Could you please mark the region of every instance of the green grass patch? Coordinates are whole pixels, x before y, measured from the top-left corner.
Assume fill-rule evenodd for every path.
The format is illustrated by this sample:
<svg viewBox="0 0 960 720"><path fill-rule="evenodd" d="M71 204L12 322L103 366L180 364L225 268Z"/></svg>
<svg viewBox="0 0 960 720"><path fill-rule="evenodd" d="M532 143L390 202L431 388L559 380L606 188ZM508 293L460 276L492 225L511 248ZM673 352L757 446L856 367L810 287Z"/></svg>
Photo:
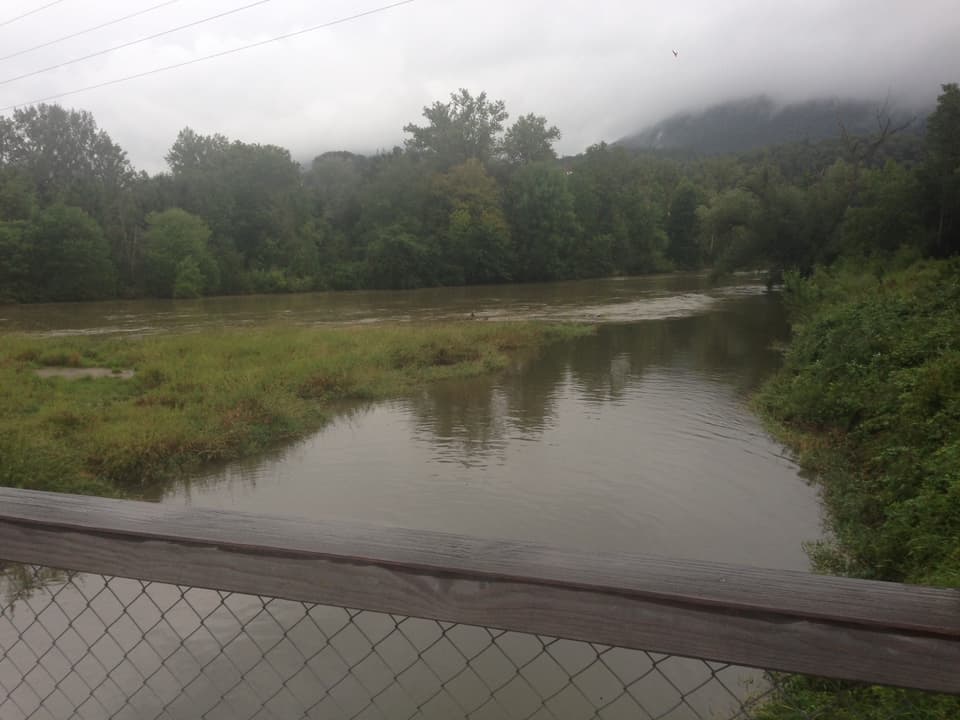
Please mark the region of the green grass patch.
<svg viewBox="0 0 960 720"><path fill-rule="evenodd" d="M204 463L248 456L318 429L327 420L331 402L397 397L434 380L469 377L502 370L516 354L534 352L545 344L590 332L584 327L535 324L460 323L435 325L313 329L282 326L129 339L93 337L45 338L23 335L4 335L0 347L0 485L88 494L140 496L156 485L194 470ZM36 368L48 366L132 368L134 379L96 378L73 379L37 377Z"/></svg>

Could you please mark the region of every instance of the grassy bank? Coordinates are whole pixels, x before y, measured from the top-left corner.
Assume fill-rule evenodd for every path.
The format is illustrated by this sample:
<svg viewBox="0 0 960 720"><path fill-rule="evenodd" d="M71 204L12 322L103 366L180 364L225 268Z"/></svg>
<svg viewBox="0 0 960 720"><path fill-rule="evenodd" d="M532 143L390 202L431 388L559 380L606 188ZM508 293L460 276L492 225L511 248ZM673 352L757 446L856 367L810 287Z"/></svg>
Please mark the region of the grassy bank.
<svg viewBox="0 0 960 720"><path fill-rule="evenodd" d="M893 271L878 265L865 272L863 265L822 270L809 280L789 279L787 296L794 322L794 335L782 370L757 397L757 406L820 482L834 539L811 548L815 566L826 573L960 588L960 261L919 263ZM907 706L913 718L960 718L960 700L878 688L854 689L838 683L819 683L797 677L789 682L791 701L769 706L764 716L777 719L806 717L881 718Z"/></svg>
<svg viewBox="0 0 960 720"><path fill-rule="evenodd" d="M0 485L105 495L140 495L149 487L189 471L205 462L250 456L278 442L298 438L322 426L334 402L353 399L374 399L401 395L434 380L471 376L502 370L513 358L552 342L588 332L582 327L529 324L459 323L446 325L311 329L283 326L138 338L40 338L23 335L4 335L0 344ZM113 378L38 378L36 370L45 366L132 368L136 374L130 381Z"/></svg>

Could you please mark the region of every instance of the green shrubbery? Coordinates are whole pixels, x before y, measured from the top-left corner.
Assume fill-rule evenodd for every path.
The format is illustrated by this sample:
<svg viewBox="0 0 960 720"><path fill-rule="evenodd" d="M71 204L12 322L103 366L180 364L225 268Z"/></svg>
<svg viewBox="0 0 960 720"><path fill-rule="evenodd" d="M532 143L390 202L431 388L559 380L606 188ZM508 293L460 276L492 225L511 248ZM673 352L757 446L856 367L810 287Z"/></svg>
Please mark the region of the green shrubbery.
<svg viewBox="0 0 960 720"><path fill-rule="evenodd" d="M824 572L881 580L960 587L960 260L916 263L901 270L897 260L821 269L810 279L788 276L787 296L795 321L795 334L782 370L757 398L758 407L777 424L785 440L798 450L802 464L816 473L822 487L833 537L810 548L816 568ZM875 687L857 688L796 676L759 716L776 720L810 717L873 719L892 717L909 707L909 718L960 718L960 699Z"/></svg>
<svg viewBox="0 0 960 720"><path fill-rule="evenodd" d="M831 548L819 547L817 560L861 577L960 586L960 261L921 263L900 271L854 272L852 268L821 271L808 281L791 277L787 293L799 323L784 368L758 399L763 410L788 428L802 451L802 459L820 473L837 541Z"/></svg>

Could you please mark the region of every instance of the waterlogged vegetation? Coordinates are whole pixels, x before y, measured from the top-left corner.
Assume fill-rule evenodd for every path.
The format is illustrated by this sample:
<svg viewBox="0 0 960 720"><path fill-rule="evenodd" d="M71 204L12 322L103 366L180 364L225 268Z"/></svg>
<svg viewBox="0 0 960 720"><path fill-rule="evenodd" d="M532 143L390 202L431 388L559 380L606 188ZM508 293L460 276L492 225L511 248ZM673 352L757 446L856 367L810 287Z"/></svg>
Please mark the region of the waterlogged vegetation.
<svg viewBox="0 0 960 720"><path fill-rule="evenodd" d="M814 473L822 488L833 538L810 547L815 567L823 573L960 588L960 261L917 262L903 269L894 258L868 266L849 264L822 269L806 280L795 274L788 278L787 295L796 331L782 370L761 392L755 402L784 440L797 450L801 463ZM761 717L779 720L826 715L841 718L886 718L909 706L913 717L952 719L960 716L960 699L884 688L851 688L843 683L815 681L798 676L788 680L783 697L766 708Z"/></svg>
<svg viewBox="0 0 960 720"><path fill-rule="evenodd" d="M468 377L496 371L548 343L590 332L583 327L514 323L505 324L464 322L451 324L322 329L282 326L137 338L4 336L0 355L0 485L106 495L141 496L153 486L209 462L251 455L282 441L297 438L322 426L337 401L377 399L402 394L433 380ZM37 376L37 369L47 366L100 367L135 370L132 380L107 377L76 379Z"/></svg>
<svg viewBox="0 0 960 720"><path fill-rule="evenodd" d="M808 280L791 276L787 293L795 318L795 334L783 370L758 397L759 408L782 424L789 442L799 448L801 458L821 479L836 541L817 545L813 556L823 570L874 579L960 587L960 264L956 260L922 263L891 272L876 264L873 273L849 266L821 270Z"/></svg>

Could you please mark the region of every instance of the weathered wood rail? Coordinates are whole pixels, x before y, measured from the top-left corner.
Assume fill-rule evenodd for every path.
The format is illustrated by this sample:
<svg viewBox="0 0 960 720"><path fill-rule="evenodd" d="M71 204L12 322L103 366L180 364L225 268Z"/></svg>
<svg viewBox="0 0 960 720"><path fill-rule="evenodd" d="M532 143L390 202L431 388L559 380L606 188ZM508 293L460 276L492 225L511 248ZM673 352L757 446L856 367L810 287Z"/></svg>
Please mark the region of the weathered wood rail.
<svg viewBox="0 0 960 720"><path fill-rule="evenodd" d="M531 633L790 672L960 694L960 591L948 590L622 553L595 553L510 541L491 541L440 533L392 528L363 528L352 525L0 488L0 559L128 578L296 600Z"/></svg>

